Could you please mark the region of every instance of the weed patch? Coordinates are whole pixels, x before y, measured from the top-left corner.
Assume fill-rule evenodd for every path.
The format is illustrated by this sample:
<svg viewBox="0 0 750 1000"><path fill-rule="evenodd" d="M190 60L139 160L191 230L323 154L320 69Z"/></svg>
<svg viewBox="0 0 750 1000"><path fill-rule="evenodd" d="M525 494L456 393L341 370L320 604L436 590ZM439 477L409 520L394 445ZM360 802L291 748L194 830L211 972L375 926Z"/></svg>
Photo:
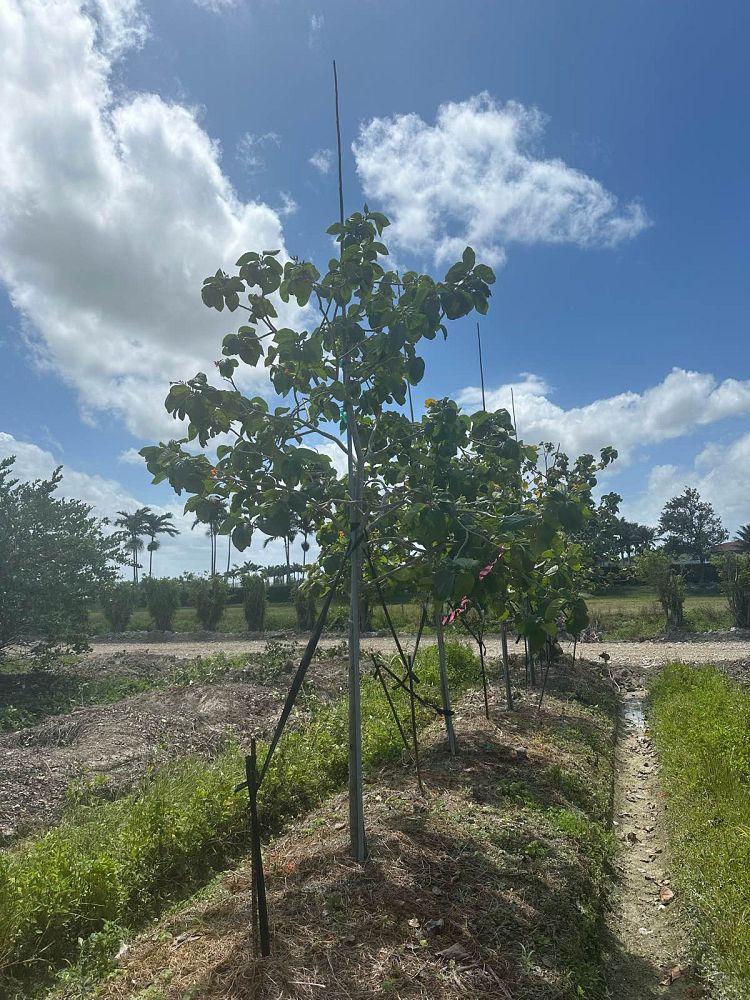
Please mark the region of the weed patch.
<svg viewBox="0 0 750 1000"><path fill-rule="evenodd" d="M511 997L517 1000L601 1000L606 994L602 973L602 911L608 890L613 838L594 804L607 801L611 784L614 719L608 708L589 709L564 702L549 691L546 712L537 720L533 704L520 704L517 713L499 713L486 722L481 694L475 690L456 700L460 760L447 757L443 724L434 722L422 742L426 796L418 795L411 769L388 768L373 775L365 788L370 855L364 866L354 865L347 853L346 796L337 794L269 845L266 858L274 939L270 958L257 966L247 928L250 892L247 866L226 872L205 891L133 941L120 969L101 989L102 1000L141 1000L150 987L162 989L165 1000L199 995L204 1000L236 1000L273 985L279 996L303 996L308 983L326 997L470 997L481 1000ZM592 728L600 745L610 747L594 768L589 763ZM579 807L581 783L589 783L586 810ZM549 738L550 730L570 732L560 743ZM521 742L528 752L520 757L511 749Z"/></svg>
<svg viewBox="0 0 750 1000"><path fill-rule="evenodd" d="M245 842L246 800L232 791L244 772L240 749L231 749L209 764L186 758L150 776L135 794L110 802L86 796L58 827L0 857L0 993L20 978L34 977L75 956L80 946L110 923L133 928L171 899L180 897L207 879L209 872ZM285 732L258 798L265 831L276 830L286 819L314 805L344 782L347 774L347 707L344 701L318 709L305 730ZM400 754L402 745L382 689L369 677L362 686L363 764L370 769ZM478 662L464 645L448 645L448 663L457 693L478 682ZM438 679L434 653L427 649L418 666L423 697L438 700ZM405 724L408 713L408 698L399 690L392 695ZM429 714L420 709L420 723L426 722Z"/></svg>
<svg viewBox="0 0 750 1000"><path fill-rule="evenodd" d="M700 948L704 950L709 973L721 991L744 1000L750 996L747 971L750 966L750 926L747 920L750 903L750 693L709 665L698 668L672 663L655 680L651 692L651 723L661 762L662 782L668 797L668 816L676 880L692 911Z"/></svg>

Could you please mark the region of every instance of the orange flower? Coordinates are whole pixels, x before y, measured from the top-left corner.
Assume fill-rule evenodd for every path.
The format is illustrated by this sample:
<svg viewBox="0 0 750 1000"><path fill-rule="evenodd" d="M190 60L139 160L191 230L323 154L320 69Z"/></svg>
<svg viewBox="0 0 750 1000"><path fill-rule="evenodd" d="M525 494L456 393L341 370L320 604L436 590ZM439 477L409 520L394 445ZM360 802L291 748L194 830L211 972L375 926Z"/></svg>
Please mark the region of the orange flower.
<svg viewBox="0 0 750 1000"><path fill-rule="evenodd" d="M218 472L217 468L213 467L212 466L210 473L210 474L212 478L216 478L218 474Z"/></svg>
<svg viewBox="0 0 750 1000"><path fill-rule="evenodd" d="M425 400L425 405L428 407L432 407L437 405L438 401L435 399L431 397L430 397Z"/></svg>

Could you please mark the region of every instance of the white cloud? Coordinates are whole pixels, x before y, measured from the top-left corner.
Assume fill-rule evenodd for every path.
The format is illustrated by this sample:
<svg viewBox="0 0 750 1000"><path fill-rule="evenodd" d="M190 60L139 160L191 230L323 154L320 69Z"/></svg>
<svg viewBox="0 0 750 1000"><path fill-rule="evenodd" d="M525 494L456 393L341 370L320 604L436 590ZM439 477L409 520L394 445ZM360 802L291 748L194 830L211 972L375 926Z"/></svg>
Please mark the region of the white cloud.
<svg viewBox="0 0 750 1000"><path fill-rule="evenodd" d="M128 48L141 46L145 41L148 34L148 20L139 0L86 0L84 8L94 21L96 26L98 47L109 56L116 56Z"/></svg>
<svg viewBox="0 0 750 1000"><path fill-rule="evenodd" d="M545 440L558 444L571 455L587 452L595 453L609 444L619 450L621 461L627 462L639 446L680 437L722 419L750 413L750 381L728 379L720 383L712 375L675 368L658 384L640 393L628 392L596 400L584 406L565 409L550 400L551 388L543 379L527 373L516 383L509 383L487 393L488 409L503 407L510 410L512 387L519 436L530 442ZM457 394L457 401L463 405L475 407L481 405L481 390L476 387L466 387Z"/></svg>
<svg viewBox="0 0 750 1000"><path fill-rule="evenodd" d="M281 139L277 133L271 132L257 134L247 131L240 139L237 144L237 156L248 172L256 172L265 166L265 158L264 149L270 146L280 147Z"/></svg>
<svg viewBox="0 0 750 1000"><path fill-rule="evenodd" d="M325 441L315 446L315 450L321 454L326 455L330 458L334 469L339 476L347 475L348 469L348 462L346 453L337 445L330 441Z"/></svg>
<svg viewBox="0 0 750 1000"><path fill-rule="evenodd" d="M722 519L725 527L733 534L740 525L750 523L750 493L747 487L747 470L750 466L750 433L746 433L729 444L709 443L694 459L693 465L681 468L671 463L652 467L645 490L638 496L623 503L623 510L629 518L655 525L666 501L682 492L686 486L696 487L704 500L708 500Z"/></svg>
<svg viewBox="0 0 750 1000"><path fill-rule="evenodd" d="M221 13L237 6L241 0L193 0L194 5L213 13Z"/></svg>
<svg viewBox="0 0 750 1000"><path fill-rule="evenodd" d="M312 13L310 20L310 24L308 42L310 48L314 48L318 42L322 31L325 19L323 14Z"/></svg>
<svg viewBox="0 0 750 1000"><path fill-rule="evenodd" d="M281 192L282 205L278 210L281 216L286 217L295 213L298 211L299 205L291 195L287 192Z"/></svg>
<svg viewBox="0 0 750 1000"><path fill-rule="evenodd" d="M94 508L98 517L115 518L117 510L142 505L119 482L97 475L90 475L63 466L63 482L58 490L59 495L84 501ZM22 441L7 433L0 431L0 459L15 455L16 459L12 473L13 477L23 481L47 478L55 468L62 464L52 453L31 442Z"/></svg>
<svg viewBox="0 0 750 1000"><path fill-rule="evenodd" d="M388 235L404 249L433 256L437 264L457 258L468 243L473 246L482 260L498 266L505 261L507 243L570 243L582 246L614 246L637 235L650 223L644 209L637 201L624 206L596 180L558 159L545 159L536 151L546 123L542 113L514 102L500 104L484 92L465 101L440 105L434 126L413 113L374 119L362 126L353 150L365 195L389 213L394 224Z"/></svg>
<svg viewBox="0 0 750 1000"><path fill-rule="evenodd" d="M120 453L118 457L118 461L124 464L126 464L145 467L144 459L136 448L132 447Z"/></svg>
<svg viewBox="0 0 750 1000"><path fill-rule="evenodd" d="M333 164L334 156L333 150L325 148L316 151L309 159L310 164L314 166L321 174L328 174Z"/></svg>
<svg viewBox="0 0 750 1000"><path fill-rule="evenodd" d="M117 102L109 88L114 56L126 46L142 43L146 24L136 0L101 0L82 9L80 0L6 0L0 7L0 50L4 51L0 84L0 275L31 336L37 360L57 372L77 390L85 415L104 409L120 414L134 434L149 439L176 431L162 407L169 381L191 376L219 354L220 339L235 322L202 306L199 293L203 278L220 266L231 268L241 252L254 248L284 248L280 215L265 203L240 201L220 166L220 148L200 126L194 109L168 103L154 94L137 93Z"/></svg>

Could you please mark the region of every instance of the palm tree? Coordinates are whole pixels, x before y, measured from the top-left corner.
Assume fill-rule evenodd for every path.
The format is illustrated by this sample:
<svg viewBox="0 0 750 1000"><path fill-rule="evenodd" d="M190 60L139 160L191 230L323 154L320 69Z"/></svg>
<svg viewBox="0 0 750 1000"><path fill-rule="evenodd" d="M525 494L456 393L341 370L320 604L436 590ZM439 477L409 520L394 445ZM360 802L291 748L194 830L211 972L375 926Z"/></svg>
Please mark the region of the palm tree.
<svg viewBox="0 0 750 1000"><path fill-rule="evenodd" d="M750 522L738 529L736 541L739 543L740 551L745 552L750 552Z"/></svg>
<svg viewBox="0 0 750 1000"><path fill-rule="evenodd" d="M656 538L657 533L655 529L642 524L637 524L634 534L635 538L635 551L639 554L649 550L653 548Z"/></svg>
<svg viewBox="0 0 750 1000"><path fill-rule="evenodd" d="M149 570L148 575L150 579L152 575L152 563L153 553L161 546L156 536L160 534L174 537L180 533L173 523L173 515L170 513L158 514L147 508L147 512L144 516L144 523L146 532L150 537L150 541L147 547L149 554Z"/></svg>
<svg viewBox="0 0 750 1000"><path fill-rule="evenodd" d="M225 501L218 497L210 497L208 515L205 519L196 518L191 528L192 531L198 524L208 524L208 529L205 535L210 538L211 546L211 567L210 576L216 575L217 548L217 539L219 532L220 525L226 516L227 511Z"/></svg>
<svg viewBox="0 0 750 1000"><path fill-rule="evenodd" d="M114 522L116 526L123 528L127 535L126 547L130 550L132 556L133 578L133 583L138 584L138 552L143 549L143 541L141 536L148 531L146 519L151 512L150 508L142 507L133 512L123 511L116 511L120 516Z"/></svg>

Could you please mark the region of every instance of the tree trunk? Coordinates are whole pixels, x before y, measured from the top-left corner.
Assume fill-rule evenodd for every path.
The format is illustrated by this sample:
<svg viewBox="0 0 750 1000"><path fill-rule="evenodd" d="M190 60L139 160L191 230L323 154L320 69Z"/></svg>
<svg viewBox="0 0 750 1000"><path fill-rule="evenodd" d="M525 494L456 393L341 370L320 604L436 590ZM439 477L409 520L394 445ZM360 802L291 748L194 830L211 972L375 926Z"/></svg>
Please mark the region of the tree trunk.
<svg viewBox="0 0 750 1000"><path fill-rule="evenodd" d="M508 710L513 710L514 706L513 701L510 672L507 638L507 629L504 621L501 626L501 640L502 654L503 670L506 694L506 702Z"/></svg>
<svg viewBox="0 0 750 1000"><path fill-rule="evenodd" d="M149 548L149 570L148 574L150 580L152 576L153 548ZM155 535L151 535L151 545L153 546L155 540Z"/></svg>
<svg viewBox="0 0 750 1000"><path fill-rule="evenodd" d="M450 755L455 756L457 752L456 740L453 726L449 686L448 682L446 656L442 620L442 602L435 601L435 618L439 663L439 671L442 703L448 740Z"/></svg>

